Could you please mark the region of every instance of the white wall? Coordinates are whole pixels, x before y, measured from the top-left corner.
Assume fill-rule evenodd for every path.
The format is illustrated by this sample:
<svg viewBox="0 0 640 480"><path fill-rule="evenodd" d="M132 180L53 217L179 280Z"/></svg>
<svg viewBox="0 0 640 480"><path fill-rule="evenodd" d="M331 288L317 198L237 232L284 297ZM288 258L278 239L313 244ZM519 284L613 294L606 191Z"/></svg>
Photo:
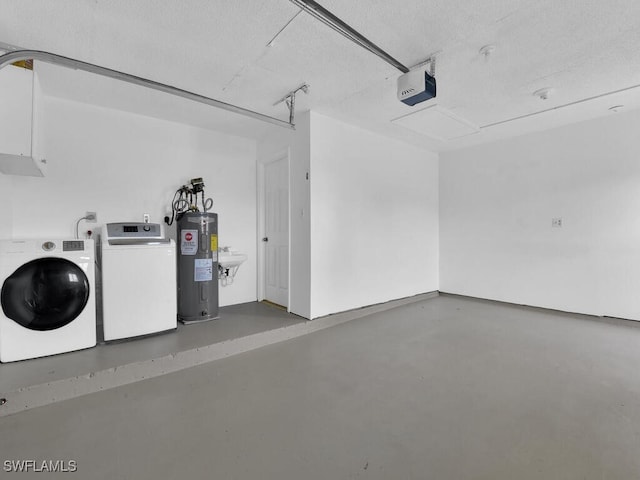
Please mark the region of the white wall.
<svg viewBox="0 0 640 480"><path fill-rule="evenodd" d="M455 152L442 154L440 166L440 290L454 293L575 312L640 319L640 163L639 110L608 117ZM551 228L553 217L562 217L563 228Z"/></svg>
<svg viewBox="0 0 640 480"><path fill-rule="evenodd" d="M11 238L12 226L13 221L11 204L12 202L12 191L10 177L6 175L0 174L0 239Z"/></svg>
<svg viewBox="0 0 640 480"><path fill-rule="evenodd" d="M289 151L291 170L291 199L290 311L306 318L313 318L438 289L438 155L372 133L319 114L312 112L299 115L295 132L278 131L258 143L258 161L271 160L283 152Z"/></svg>
<svg viewBox="0 0 640 480"><path fill-rule="evenodd" d="M215 212L219 213L219 242L221 246L230 245L248 254L249 258L240 268L234 284L220 289L220 305L226 305L256 300L256 142L207 130L119 111L44 96L41 114L39 146L47 162L45 178L7 177L0 179L0 199L5 207L10 209L13 222L10 234L5 229L0 231L4 237L69 237L74 235L75 221L89 210L98 212L98 225L81 223L81 233L90 228L94 229L103 223L121 221L142 221L143 213L151 213L151 221L162 223L176 189L193 177L204 177L207 195L213 198ZM175 225L169 229L175 238Z"/></svg>
<svg viewBox="0 0 640 480"><path fill-rule="evenodd" d="M311 123L311 317L316 317L431 291L438 290L438 155L413 147L312 112Z"/></svg>

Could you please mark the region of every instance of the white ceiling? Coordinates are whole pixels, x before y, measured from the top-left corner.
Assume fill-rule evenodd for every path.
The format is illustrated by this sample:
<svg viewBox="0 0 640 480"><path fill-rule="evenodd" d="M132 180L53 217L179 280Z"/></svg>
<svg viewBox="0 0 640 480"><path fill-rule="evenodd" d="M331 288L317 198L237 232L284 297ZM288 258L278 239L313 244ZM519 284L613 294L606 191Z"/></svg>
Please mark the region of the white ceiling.
<svg viewBox="0 0 640 480"><path fill-rule="evenodd" d="M284 104L272 105L284 95L306 81L311 87L309 94L297 94L297 112L311 109L388 136L439 152L614 113L608 108L622 103L626 109L640 108L640 1L634 0L484 0L318 0L325 7L404 64L411 67L437 51L438 97L410 108L396 100L396 80L400 72L306 14L287 0L92 0L3 0L0 21L0 43L48 51L165 83L286 120L289 114ZM133 86L117 85L106 79L83 81L90 75L49 66L43 86L46 93L191 123L247 136L265 134L249 120ZM435 105L464 122L479 127L478 133L456 139L440 140L402 126L410 121L391 121ZM533 91L550 86L554 93L545 101L534 96ZM486 44L495 44L495 52L486 58L478 52ZM272 46L266 46L280 30Z"/></svg>

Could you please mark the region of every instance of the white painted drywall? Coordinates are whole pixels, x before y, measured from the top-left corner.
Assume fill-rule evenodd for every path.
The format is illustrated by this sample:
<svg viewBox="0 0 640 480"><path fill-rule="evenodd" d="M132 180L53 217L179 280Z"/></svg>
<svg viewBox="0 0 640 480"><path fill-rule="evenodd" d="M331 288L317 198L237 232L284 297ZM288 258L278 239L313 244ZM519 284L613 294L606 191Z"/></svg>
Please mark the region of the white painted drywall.
<svg viewBox="0 0 640 480"><path fill-rule="evenodd" d="M311 318L310 303L310 266L311 250L310 227L310 190L307 174L310 170L310 112L305 112L296 117L296 130L292 131L279 128L275 129L266 137L258 143L258 162L271 161L285 154L289 156L290 164L290 237L289 288L289 311L305 318Z"/></svg>
<svg viewBox="0 0 640 480"><path fill-rule="evenodd" d="M144 212L151 214L151 221L161 223L170 206L174 191L193 177L202 177L206 185L206 192L214 201L213 211L219 213L219 244L232 246L249 255L248 260L241 266L233 285L220 288L220 305L256 301L256 146L254 141L167 121L50 97L43 97L40 113L41 118L39 146L48 164L45 178L15 177L0 180L0 198L11 211L13 221L10 234L11 238L46 237L70 237L74 235L74 222L88 211L97 211L99 224L80 223L80 233L99 227L102 223L121 221L142 221ZM168 231L175 238L175 225ZM10 193L3 187L10 183Z"/></svg>
<svg viewBox="0 0 640 480"><path fill-rule="evenodd" d="M437 154L390 139L316 113L311 112L311 312L312 318L426 292L438 290L438 158Z"/></svg>
<svg viewBox="0 0 640 480"><path fill-rule="evenodd" d="M640 320L640 139L639 135L640 111L636 110L586 122L441 155L440 172L440 291L575 312ZM563 227L552 228L552 218L562 218Z"/></svg>
<svg viewBox="0 0 640 480"><path fill-rule="evenodd" d="M12 201L12 195L11 176L0 174L0 239L7 239L11 238L12 226L13 222L11 205Z"/></svg>

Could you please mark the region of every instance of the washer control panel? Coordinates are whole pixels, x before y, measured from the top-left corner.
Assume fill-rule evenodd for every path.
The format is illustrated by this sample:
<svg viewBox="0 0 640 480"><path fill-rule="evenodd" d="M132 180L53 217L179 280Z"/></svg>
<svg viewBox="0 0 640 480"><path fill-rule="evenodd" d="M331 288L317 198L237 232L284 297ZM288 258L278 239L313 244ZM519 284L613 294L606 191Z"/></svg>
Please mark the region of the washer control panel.
<svg viewBox="0 0 640 480"><path fill-rule="evenodd" d="M121 222L119 223L110 223L106 224L103 232L105 239L111 244L132 244L150 242L167 242L161 225L157 223L136 223L138 222L128 223Z"/></svg>

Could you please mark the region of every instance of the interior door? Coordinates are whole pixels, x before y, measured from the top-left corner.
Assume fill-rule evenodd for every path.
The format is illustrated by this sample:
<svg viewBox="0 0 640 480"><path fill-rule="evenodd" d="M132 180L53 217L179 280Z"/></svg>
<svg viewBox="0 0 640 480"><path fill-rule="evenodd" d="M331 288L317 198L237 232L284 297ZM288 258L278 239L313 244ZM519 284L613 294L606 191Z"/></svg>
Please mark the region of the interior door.
<svg viewBox="0 0 640 480"><path fill-rule="evenodd" d="M273 303L283 306L288 307L289 265L289 177L288 158L284 157L265 165L264 173L265 189L265 235L263 239L265 252L264 259L265 299Z"/></svg>

